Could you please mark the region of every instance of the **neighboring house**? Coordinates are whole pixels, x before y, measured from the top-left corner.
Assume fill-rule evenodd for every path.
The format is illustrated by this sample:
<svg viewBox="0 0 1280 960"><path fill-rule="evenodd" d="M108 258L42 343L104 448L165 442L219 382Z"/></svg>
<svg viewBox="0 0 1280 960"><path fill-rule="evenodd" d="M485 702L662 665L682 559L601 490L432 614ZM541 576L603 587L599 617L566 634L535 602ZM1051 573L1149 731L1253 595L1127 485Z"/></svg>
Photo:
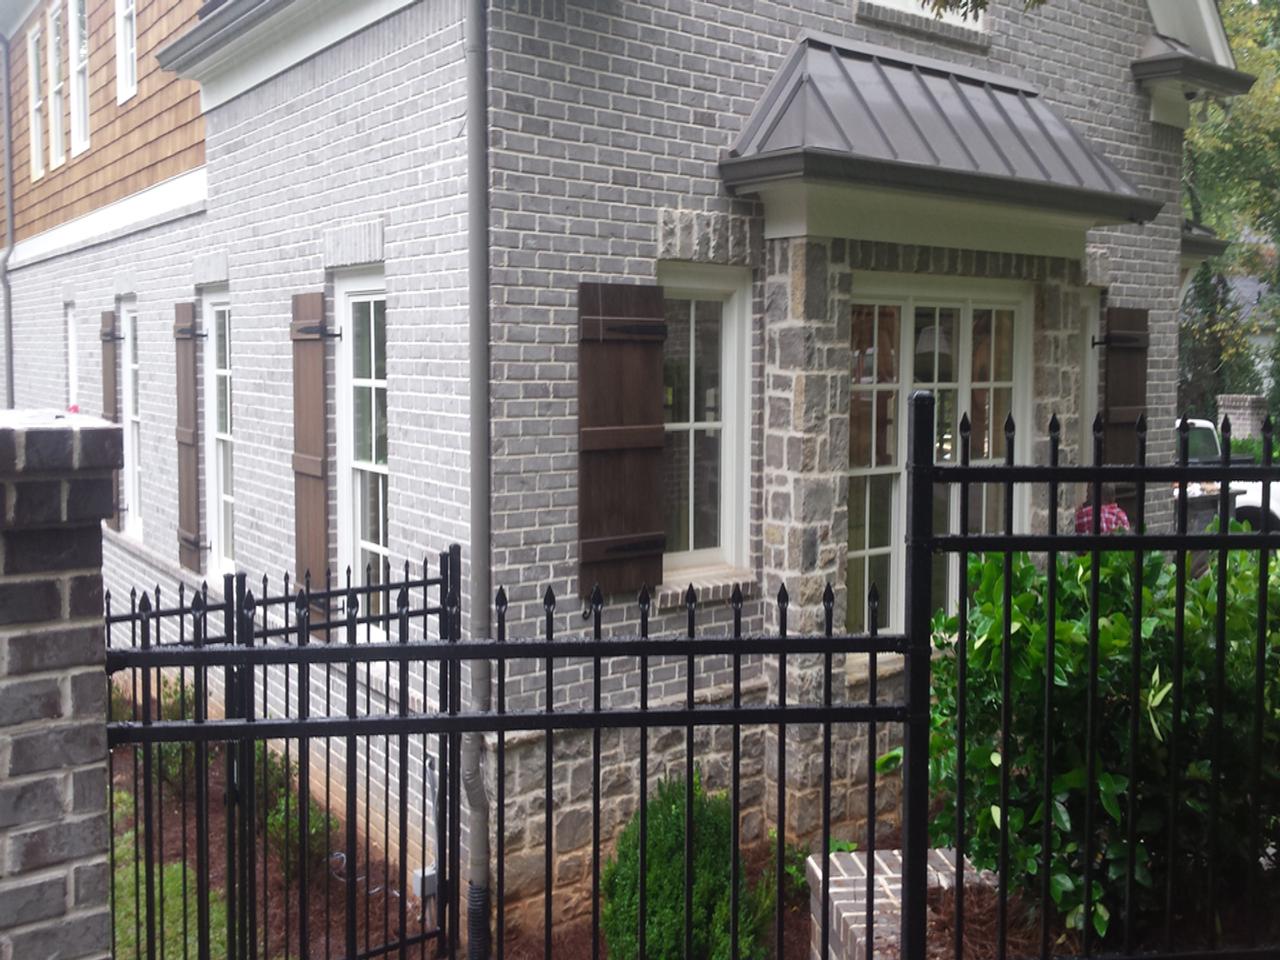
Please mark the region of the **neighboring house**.
<svg viewBox="0 0 1280 960"><path fill-rule="evenodd" d="M681 629L681 587L693 580L709 603L744 585L748 630L772 626L766 597L789 585L796 630L819 624L821 585L835 584L840 618L855 630L867 626L866 591L876 582L885 624L901 623L906 396L920 387L938 392L937 457L955 458L960 415L973 419L975 461L1004 457L1003 417L1018 419L1018 458L1044 458L1040 439L1053 412L1064 422L1063 460L1085 457L1095 412L1106 413L1113 457L1140 409L1150 410L1150 456L1172 457L1183 236L1179 171L1190 98L1243 92L1213 0L1055 0L1028 12L1020 0L996 0L977 23L923 16L916 0L579 4L570 0L493 0L484 36L464 0L224 0L218 4L94 2L90 18L88 152L57 170L43 146L65 65L28 85L29 40L71 2L41 3L9 23L16 242L9 253L11 394L21 407L78 401L127 425L121 532L107 537L107 582L116 588L245 570L256 575L403 561L462 542L469 628L488 632L483 599L505 585L513 633L538 630L547 585L580 627L578 599L598 580L611 596L610 629L635 622L618 607L644 582L658 587L655 630ZM102 189L83 201L31 182L28 155L41 154L49 187L89 162ZM1000 502L975 491L975 523L1001 525ZM134 77L149 123L119 123ZM1016 524L1042 522L1046 505L1018 496ZM466 28L489 69L467 72ZM77 321L70 351L57 344L70 303ZM124 22L135 43L112 42Z"/></svg>

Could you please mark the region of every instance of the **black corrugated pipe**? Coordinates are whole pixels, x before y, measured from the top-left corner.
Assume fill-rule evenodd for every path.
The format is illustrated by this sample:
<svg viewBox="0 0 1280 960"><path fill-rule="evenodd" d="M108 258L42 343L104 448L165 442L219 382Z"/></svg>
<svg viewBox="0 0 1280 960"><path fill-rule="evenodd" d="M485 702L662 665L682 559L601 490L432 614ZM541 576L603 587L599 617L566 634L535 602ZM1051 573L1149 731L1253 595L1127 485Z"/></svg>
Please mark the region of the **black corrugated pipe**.
<svg viewBox="0 0 1280 960"><path fill-rule="evenodd" d="M491 601L490 380L489 184L487 89L487 0L466 0L465 30L468 229L470 484L471 507L470 522L471 560L470 618L472 639L489 638ZM489 908L489 800L484 782L482 765L483 733L464 734L461 755L461 773L469 810L468 957L472 960L487 960L490 947ZM491 668L487 659L470 663L472 710L483 713L490 709Z"/></svg>
<svg viewBox="0 0 1280 960"><path fill-rule="evenodd" d="M14 245L13 176L10 59L10 43L8 37L0 37L0 67L3 71L4 174L5 194L5 248L0 257L0 286L3 292L6 405L10 410L15 407L13 331L13 316L10 279L7 267Z"/></svg>

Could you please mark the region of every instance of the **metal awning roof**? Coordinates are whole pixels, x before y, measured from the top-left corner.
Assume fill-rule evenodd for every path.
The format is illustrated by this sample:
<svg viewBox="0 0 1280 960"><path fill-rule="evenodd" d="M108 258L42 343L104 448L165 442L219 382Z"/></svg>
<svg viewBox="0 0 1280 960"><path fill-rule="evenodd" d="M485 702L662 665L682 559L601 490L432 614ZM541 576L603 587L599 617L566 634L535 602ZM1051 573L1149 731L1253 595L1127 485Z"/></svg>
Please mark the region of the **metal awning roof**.
<svg viewBox="0 0 1280 960"><path fill-rule="evenodd" d="M770 182L799 179L843 182L940 194L950 197L1052 209L1097 218L1098 222L1146 221L1155 217L1163 204L1144 197L1033 89L1009 78L910 55L886 48L811 35L803 37L782 65L719 169L730 188L753 189Z"/></svg>

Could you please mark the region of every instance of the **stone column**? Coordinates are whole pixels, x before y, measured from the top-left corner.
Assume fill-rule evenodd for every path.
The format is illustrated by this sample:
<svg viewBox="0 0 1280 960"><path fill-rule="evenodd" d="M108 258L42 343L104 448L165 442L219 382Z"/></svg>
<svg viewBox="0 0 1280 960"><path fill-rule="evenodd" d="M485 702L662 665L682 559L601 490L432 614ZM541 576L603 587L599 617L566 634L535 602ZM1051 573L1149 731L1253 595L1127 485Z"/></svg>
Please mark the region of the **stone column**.
<svg viewBox="0 0 1280 960"><path fill-rule="evenodd" d="M1217 397L1219 424L1222 417L1229 417L1232 425L1232 437L1236 439L1260 439L1262 435L1262 426L1267 415L1266 399L1262 396L1252 395L1221 395Z"/></svg>
<svg viewBox="0 0 1280 960"><path fill-rule="evenodd" d="M94 418L51 413L6 411L0 414L0 960L110 958L110 937L106 738L107 704L102 617L102 521L114 511L112 471L122 465L120 428Z"/></svg>
<svg viewBox="0 0 1280 960"><path fill-rule="evenodd" d="M777 630L777 611L772 601L784 583L789 593L788 628L792 634L821 632L824 622L823 593L829 583L836 591L835 629L843 632L847 529L848 416L851 367L848 311L836 310L830 283L830 242L811 239L769 240L767 253L765 386L766 394L765 457L764 564L768 630ZM793 840L811 839L821 827L821 731L817 728L791 726L786 734L786 835ZM822 702L823 657L799 654L787 658L787 702L810 704ZM776 727L769 727L766 738L766 810L770 821L777 823L778 739ZM778 658L770 656L764 665L772 702L779 692ZM842 819L849 792L833 784L836 818ZM844 698L844 658L834 663L836 698Z"/></svg>

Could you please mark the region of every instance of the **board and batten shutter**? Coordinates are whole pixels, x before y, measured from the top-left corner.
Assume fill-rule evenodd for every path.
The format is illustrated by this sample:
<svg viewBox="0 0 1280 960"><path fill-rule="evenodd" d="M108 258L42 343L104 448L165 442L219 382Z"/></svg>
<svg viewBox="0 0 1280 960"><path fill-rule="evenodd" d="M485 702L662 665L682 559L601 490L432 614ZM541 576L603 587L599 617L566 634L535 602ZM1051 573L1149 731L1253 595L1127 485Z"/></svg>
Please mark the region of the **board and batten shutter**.
<svg viewBox="0 0 1280 960"><path fill-rule="evenodd" d="M1149 313L1146 309L1110 307L1106 312L1106 333L1105 337L1106 365L1104 397L1104 462L1112 464L1132 465L1137 458L1137 438L1135 427L1139 417L1146 411L1149 342ZM1133 518L1136 508L1136 488L1131 484L1117 484L1117 501L1129 516Z"/></svg>
<svg viewBox="0 0 1280 960"><path fill-rule="evenodd" d="M199 573L201 567L201 538L199 484L197 341L200 335L197 329L195 303L176 303L174 320L176 399L176 430L178 481L178 526L177 531L180 564L186 568Z"/></svg>
<svg viewBox="0 0 1280 960"><path fill-rule="evenodd" d="M294 295L292 302L292 320L290 329L293 357L294 450L292 461L295 491L296 574L300 581L309 571L314 586L322 588L329 563L326 402L324 294L317 292Z"/></svg>
<svg viewBox="0 0 1280 960"><path fill-rule="evenodd" d="M105 420L117 423L121 422L119 403L119 349L120 337L117 327L116 311L104 311L101 316L100 336L102 365L101 375L102 387L102 415ZM114 510L107 522L110 529L117 531L121 529L119 504L121 480L119 470L113 473L113 490Z"/></svg>
<svg viewBox="0 0 1280 960"><path fill-rule="evenodd" d="M662 472L664 440L663 411L663 351L666 334L663 291L660 286L582 283L578 292L579 336L579 589L585 597L597 583L605 595L624 593L634 596L644 584L654 588L661 580L665 541Z"/></svg>

